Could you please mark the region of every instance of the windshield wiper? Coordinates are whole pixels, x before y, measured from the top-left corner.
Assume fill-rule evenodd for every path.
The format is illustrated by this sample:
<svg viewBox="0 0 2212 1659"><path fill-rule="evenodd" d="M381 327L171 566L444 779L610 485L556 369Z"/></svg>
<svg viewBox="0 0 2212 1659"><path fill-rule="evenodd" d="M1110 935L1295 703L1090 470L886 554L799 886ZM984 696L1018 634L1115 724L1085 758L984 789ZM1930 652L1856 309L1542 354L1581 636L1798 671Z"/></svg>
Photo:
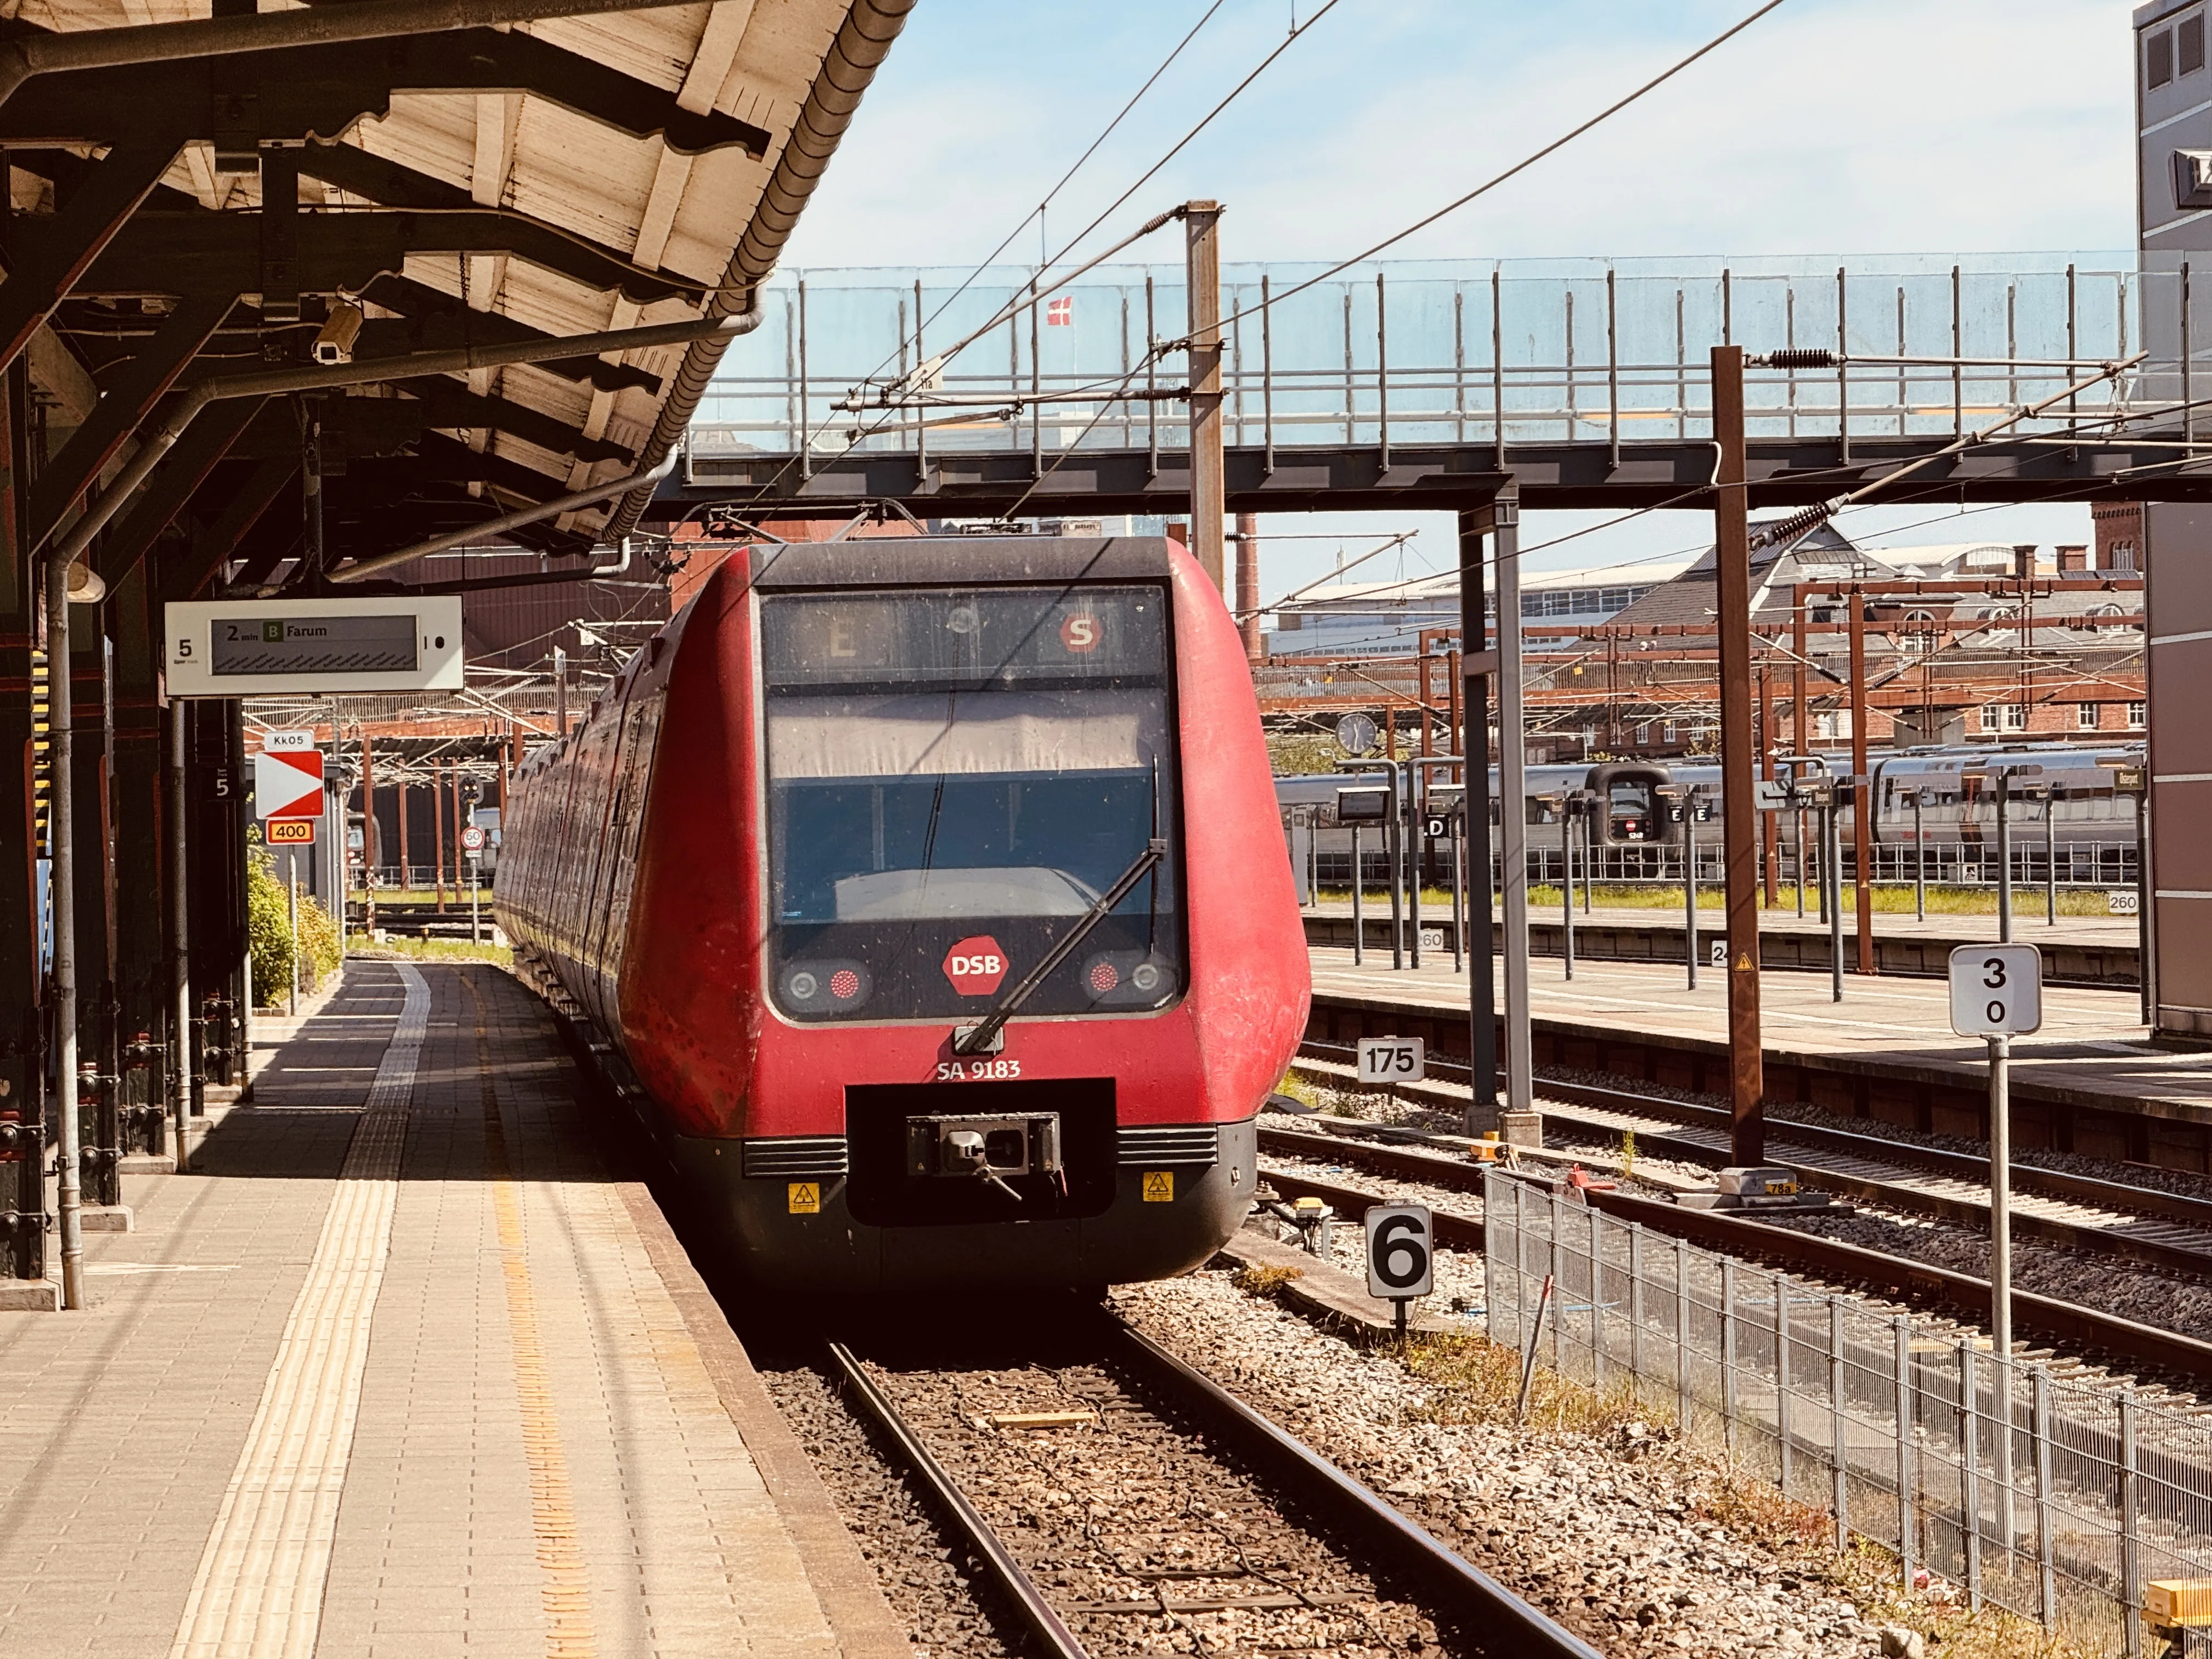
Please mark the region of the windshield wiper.
<svg viewBox="0 0 2212 1659"><path fill-rule="evenodd" d="M1004 1024L1105 916L1165 859L1168 846L1164 839L1155 836L1148 841L1146 848L1105 894L1102 895L1030 974L1007 993L982 1020L955 1031L951 1046L954 1054L969 1055L987 1052Z"/></svg>

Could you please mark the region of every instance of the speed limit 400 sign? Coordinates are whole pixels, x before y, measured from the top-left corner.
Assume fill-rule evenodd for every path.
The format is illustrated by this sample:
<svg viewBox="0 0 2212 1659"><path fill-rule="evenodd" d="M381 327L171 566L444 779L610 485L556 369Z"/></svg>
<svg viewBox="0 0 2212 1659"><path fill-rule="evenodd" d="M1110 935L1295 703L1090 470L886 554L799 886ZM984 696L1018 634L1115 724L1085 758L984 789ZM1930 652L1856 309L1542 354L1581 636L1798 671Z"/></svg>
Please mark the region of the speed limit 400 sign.
<svg viewBox="0 0 2212 1659"><path fill-rule="evenodd" d="M2039 949L2033 945L2008 944L1957 947L1948 958L1951 1022L1958 1035L1990 1036L2028 1034L2039 1030L2041 1019L2041 969Z"/></svg>
<svg viewBox="0 0 2212 1659"><path fill-rule="evenodd" d="M1431 1211L1421 1206L1379 1206L1368 1208L1364 1218L1369 1291L1376 1298L1396 1300L1428 1296L1433 1289L1433 1233Z"/></svg>

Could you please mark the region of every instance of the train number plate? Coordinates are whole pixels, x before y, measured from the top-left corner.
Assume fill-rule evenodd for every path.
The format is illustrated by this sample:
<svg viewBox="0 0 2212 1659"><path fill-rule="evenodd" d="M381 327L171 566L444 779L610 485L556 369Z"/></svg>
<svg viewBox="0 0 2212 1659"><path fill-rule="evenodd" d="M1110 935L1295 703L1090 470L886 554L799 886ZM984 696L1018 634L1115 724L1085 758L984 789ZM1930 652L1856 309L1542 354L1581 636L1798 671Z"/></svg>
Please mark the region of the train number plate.
<svg viewBox="0 0 2212 1659"><path fill-rule="evenodd" d="M963 1081L1008 1080L1020 1078L1023 1074L1020 1060L1002 1056L984 1056L969 1060L955 1060L938 1062L933 1077L936 1081Z"/></svg>

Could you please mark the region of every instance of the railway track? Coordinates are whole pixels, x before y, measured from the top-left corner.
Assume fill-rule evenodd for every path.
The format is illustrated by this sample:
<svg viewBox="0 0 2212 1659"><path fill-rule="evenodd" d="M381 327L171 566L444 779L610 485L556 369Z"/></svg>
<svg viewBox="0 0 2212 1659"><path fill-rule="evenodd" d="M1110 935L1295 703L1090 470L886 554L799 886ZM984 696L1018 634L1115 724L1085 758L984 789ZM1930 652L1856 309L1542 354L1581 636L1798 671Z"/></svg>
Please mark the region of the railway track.
<svg viewBox="0 0 2212 1659"><path fill-rule="evenodd" d="M1000 1352L948 1354L945 1340L873 1339L865 1356L839 1341L828 1344L829 1364L851 1401L925 1489L1042 1650L1059 1659L1158 1651L1177 1627L1196 1639L1196 1650L1355 1653L1431 1650L1595 1659L1597 1650L1509 1591L1343 1472L1158 1344L1102 1313L1060 1329L1024 1330L1018 1346ZM1201 1634L1188 1621L1201 1614L1215 1620Z"/></svg>
<svg viewBox="0 0 2212 1659"><path fill-rule="evenodd" d="M2198 1277L2212 1276L2212 1201L2015 1162L2012 1174L2014 1234ZM1987 1160L1967 1154L1781 1120L1770 1120L1767 1163L1790 1169L1802 1186L1987 1230ZM1553 1079L1539 1079L1537 1088L1550 1123L1585 1129L1600 1140L1634 1133L1638 1150L1718 1168L1731 1161L1726 1110L1631 1091ZM1351 1074L1328 1054L1332 1081L1342 1087ZM1438 1094L1436 1103L1458 1110L1464 1096Z"/></svg>
<svg viewBox="0 0 2212 1659"><path fill-rule="evenodd" d="M1582 1195L1590 1206L1703 1246L1834 1283L1868 1286L1919 1312L1980 1323L1988 1316L1990 1290L1986 1279L1779 1224L1619 1193L1593 1191ZM2136 1378L2168 1378L2193 1398L2212 1382L2212 1344L2079 1304L2015 1289L2014 1326L2023 1337L2059 1344L2070 1356L2115 1363ZM1346 1128L1327 1133L1262 1126L1259 1135L1261 1153L1357 1168L1440 1189L1480 1194L1483 1168L1457 1157L1450 1139L1395 1131L1395 1145L1363 1139ZM1311 1193L1352 1217L1390 1197L1270 1164L1261 1170L1264 1179L1287 1197ZM1481 1221L1468 1214L1439 1211L1437 1222L1439 1241L1457 1248L1480 1248ZM1445 1143L1429 1150L1419 1149L1425 1139Z"/></svg>

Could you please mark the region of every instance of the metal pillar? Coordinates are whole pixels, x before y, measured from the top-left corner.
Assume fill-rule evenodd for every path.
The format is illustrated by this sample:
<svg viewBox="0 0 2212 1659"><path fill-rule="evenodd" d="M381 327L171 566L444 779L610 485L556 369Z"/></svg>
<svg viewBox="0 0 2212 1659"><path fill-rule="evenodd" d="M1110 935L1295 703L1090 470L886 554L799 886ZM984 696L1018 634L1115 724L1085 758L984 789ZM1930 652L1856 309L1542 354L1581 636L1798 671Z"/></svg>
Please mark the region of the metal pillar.
<svg viewBox="0 0 2212 1659"><path fill-rule="evenodd" d="M1487 514L1463 510L1458 515L1462 731L1459 750L1464 757L1465 828L1462 845L1469 888L1466 907L1472 1079L1469 1133L1480 1132L1475 1118L1487 1119L1496 1108L1498 1086L1497 1010L1493 956L1488 668L1496 659L1488 647L1483 548Z"/></svg>
<svg viewBox="0 0 2212 1659"><path fill-rule="evenodd" d="M45 1179L45 1012L40 998L43 971L37 906L39 848L36 843L31 759L34 734L32 659L43 599L35 563L25 555L17 534L21 489L31 477L28 367L21 359L0 378L0 753L9 763L0 768L0 1276L36 1280L45 1277L47 1218Z"/></svg>
<svg viewBox="0 0 2212 1659"><path fill-rule="evenodd" d="M1723 805L1727 931L1732 1163L1753 1166L1764 1162L1763 1056L1760 1024L1757 826L1752 785L1755 763L1751 714L1750 576L1741 348L1715 347L1711 358L1714 429L1719 453L1715 477L1716 567L1722 710ZM1800 720L1804 705L1802 653L1797 665Z"/></svg>
<svg viewBox="0 0 2212 1659"><path fill-rule="evenodd" d="M1222 422L1222 353L1219 322L1219 204L1194 200L1185 205L1188 332L1189 403L1192 550L1218 592L1225 592L1225 481Z"/></svg>
<svg viewBox="0 0 2212 1659"><path fill-rule="evenodd" d="M186 769L190 738L189 704L179 701L170 703L168 723L168 787L170 951L170 976L173 998L171 1072L173 1091L172 1101L175 1168L180 1175L188 1170L190 1146L187 1131L198 1091L199 1060L192 1037L196 1026L192 1011L190 935Z"/></svg>
<svg viewBox="0 0 2212 1659"><path fill-rule="evenodd" d="M2002 1034L1988 1037L1990 1179L1991 1240L1991 1325L1994 1352L2002 1360L2008 1360L2011 1352L2011 1261L2008 1194L2009 1156L2009 1038Z"/></svg>
<svg viewBox="0 0 2212 1659"><path fill-rule="evenodd" d="M81 1178L77 1090L77 984L72 708L67 566L58 558L51 558L46 572L49 703L48 749L52 784L50 793L53 1026L56 1057L59 1233L64 1306L72 1310L84 1308L82 1238L80 1228Z"/></svg>
<svg viewBox="0 0 2212 1659"><path fill-rule="evenodd" d="M1492 503L1492 520L1495 535L1500 768L1501 885L1503 892L1507 1109L1526 1113L1533 1109L1533 1074L1530 1036L1526 814L1525 737L1518 546L1518 491L1509 483Z"/></svg>
<svg viewBox="0 0 2212 1659"><path fill-rule="evenodd" d="M2009 772L2002 769L1996 772L1995 811L1999 869L1998 885L1999 943L2008 943L2013 940L2013 921L2011 854L2008 808Z"/></svg>
<svg viewBox="0 0 2212 1659"><path fill-rule="evenodd" d="M1849 645L1851 696L1851 768L1855 780L1851 817L1857 974L1869 976L1876 972L1872 916L1872 821L1874 804L1869 798L1871 776L1868 750L1868 714L1864 625L1865 601L1856 586L1845 595L1850 607Z"/></svg>

